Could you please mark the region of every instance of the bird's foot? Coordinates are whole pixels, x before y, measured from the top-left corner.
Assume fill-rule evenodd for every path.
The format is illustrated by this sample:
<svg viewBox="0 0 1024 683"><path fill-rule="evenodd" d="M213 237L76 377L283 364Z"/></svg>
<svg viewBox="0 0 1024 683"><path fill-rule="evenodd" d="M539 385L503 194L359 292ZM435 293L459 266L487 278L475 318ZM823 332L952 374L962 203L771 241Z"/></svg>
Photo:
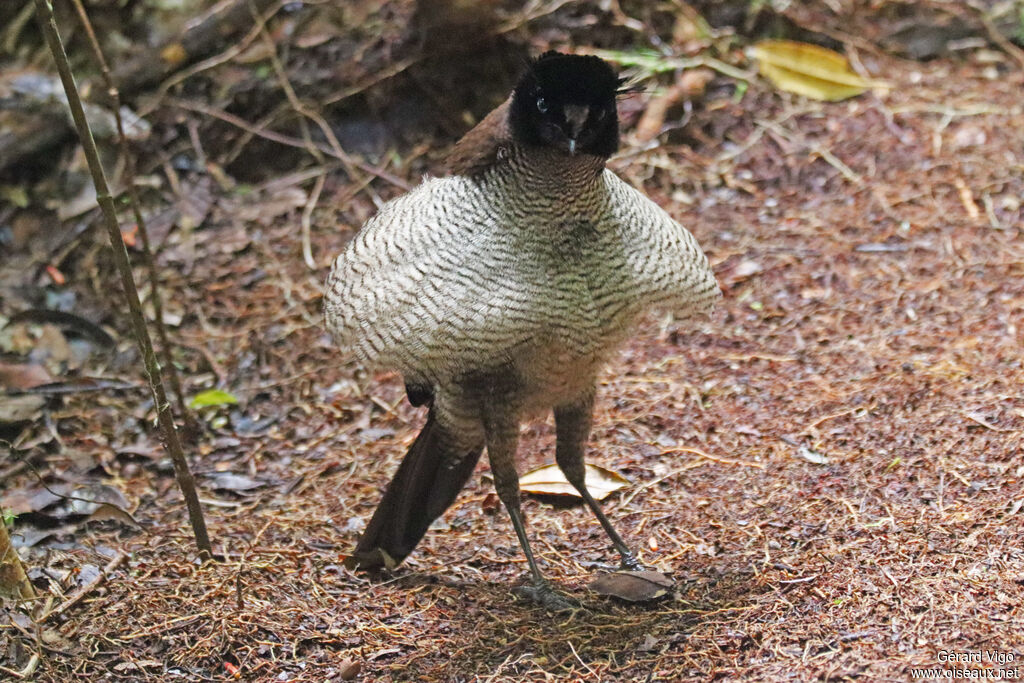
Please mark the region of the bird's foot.
<svg viewBox="0 0 1024 683"><path fill-rule="evenodd" d="M631 554L623 554L619 567L619 571L649 571L654 569L641 563Z"/></svg>
<svg viewBox="0 0 1024 683"><path fill-rule="evenodd" d="M562 612L575 610L581 607L579 602L556 590L546 581L535 582L514 588L513 592L517 595L540 605L549 611Z"/></svg>

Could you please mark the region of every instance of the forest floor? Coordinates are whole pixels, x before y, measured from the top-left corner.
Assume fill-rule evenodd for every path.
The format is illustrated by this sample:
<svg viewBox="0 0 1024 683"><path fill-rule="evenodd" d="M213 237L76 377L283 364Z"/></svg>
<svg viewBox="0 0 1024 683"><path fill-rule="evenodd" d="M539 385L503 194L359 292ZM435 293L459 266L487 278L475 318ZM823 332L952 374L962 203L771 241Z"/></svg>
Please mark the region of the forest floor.
<svg viewBox="0 0 1024 683"><path fill-rule="evenodd" d="M238 405L204 409L205 434L189 450L219 562L199 564L172 471L160 448L144 393L71 395L50 411L62 445L44 460L49 484L90 481L120 491L141 528L116 518L50 525L49 540L26 550L29 565L67 592L111 562L106 579L38 632L43 659L34 680L162 680L322 681L347 679L409 681L910 680L913 669L972 668L1024 674L1024 278L1024 107L1020 67L996 76L984 62L958 58L919 63L871 54L871 65L892 87L835 104L812 103L759 86L695 113L707 144L638 147L627 124L622 153L609 164L692 230L710 258L726 296L711 319L690 327L648 321L610 365L602 379L589 460L629 477L632 484L604 502L608 514L646 563L674 577L675 591L655 604L630 605L588 592L596 564L616 561L595 518L580 506L525 495L524 507L535 549L547 575L586 607L569 615L550 614L510 592L526 569L511 526L494 501L485 459L453 508L391 579L371 580L341 565L425 415L405 402L400 378L388 373L358 380L321 326L320 293L330 259L374 209L368 193L350 193L340 172L329 179L310 231L315 270L303 261L299 225L308 196L294 176L233 193L208 180L181 188L180 202L207 204L200 227L170 231L159 254L169 315L181 318L173 333L196 372L186 380L189 394L214 384L233 393ZM523 468L554 461L551 420L529 426L520 445ZM5 506L41 495L39 482L27 470L5 482ZM948 653L994 652L1000 659L947 666ZM111 276L99 272L78 276L78 288L102 293ZM407 164L389 170L414 185L419 171ZM378 180L372 185L385 200L403 190ZM342 200L350 218L339 226L335 205ZM622 106L640 110L647 95L637 95ZM107 375L135 376L112 362Z"/></svg>

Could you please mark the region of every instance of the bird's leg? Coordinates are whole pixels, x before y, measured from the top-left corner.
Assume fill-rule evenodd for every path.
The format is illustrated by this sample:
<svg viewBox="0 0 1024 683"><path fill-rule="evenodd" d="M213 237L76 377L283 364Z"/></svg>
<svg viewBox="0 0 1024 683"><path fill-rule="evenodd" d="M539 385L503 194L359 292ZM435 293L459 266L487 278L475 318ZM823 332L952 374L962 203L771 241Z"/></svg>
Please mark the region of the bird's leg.
<svg viewBox="0 0 1024 683"><path fill-rule="evenodd" d="M583 397L574 403L556 407L554 411L556 427L556 462L568 481L573 485L596 516L612 543L621 556L621 569L639 571L644 569L616 531L598 503L585 486L585 466L584 455L586 443L591 429L593 409L593 393Z"/></svg>
<svg viewBox="0 0 1024 683"><path fill-rule="evenodd" d="M575 605L564 596L555 591L541 573L529 544L520 503L520 491L514 457L518 441L519 425L511 411L484 406L484 423L488 455L497 495L506 508L528 563L531 574L531 586L520 588L519 593L552 610L572 609Z"/></svg>

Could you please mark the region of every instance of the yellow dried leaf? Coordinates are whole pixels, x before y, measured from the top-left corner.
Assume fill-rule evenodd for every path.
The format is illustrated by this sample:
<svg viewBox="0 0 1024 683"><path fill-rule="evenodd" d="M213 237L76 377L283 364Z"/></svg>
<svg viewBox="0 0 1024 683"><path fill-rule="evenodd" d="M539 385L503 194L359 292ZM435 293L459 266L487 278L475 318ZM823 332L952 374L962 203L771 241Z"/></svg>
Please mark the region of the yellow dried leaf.
<svg viewBox="0 0 1024 683"><path fill-rule="evenodd" d="M522 475L519 481L521 490L528 493L544 495L566 495L580 498L578 492L566 479L556 464L550 464L529 471ZM602 500L615 491L629 485L629 480L617 473L602 467L586 464L586 485L592 496L598 500Z"/></svg>
<svg viewBox="0 0 1024 683"><path fill-rule="evenodd" d="M174 67L181 65L188 58L188 54L185 48L181 43L176 42L167 45L160 51L160 56L167 66Z"/></svg>
<svg viewBox="0 0 1024 683"><path fill-rule="evenodd" d="M755 44L750 51L751 56L758 60L760 73L770 80L779 89L823 101L836 101L859 95L876 84L861 77L853 72L847 60L843 55L819 46L795 41L777 40L766 40Z"/></svg>

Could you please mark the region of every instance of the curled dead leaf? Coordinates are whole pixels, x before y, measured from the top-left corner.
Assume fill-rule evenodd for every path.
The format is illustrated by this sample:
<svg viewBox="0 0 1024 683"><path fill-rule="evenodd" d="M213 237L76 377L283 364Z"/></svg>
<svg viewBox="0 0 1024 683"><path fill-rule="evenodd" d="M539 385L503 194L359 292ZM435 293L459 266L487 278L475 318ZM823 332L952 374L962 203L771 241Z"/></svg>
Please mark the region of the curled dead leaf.
<svg viewBox="0 0 1024 683"><path fill-rule="evenodd" d="M247 492L265 486L266 482L249 476L244 474L238 474L230 472L212 472L204 475L205 480L208 481L210 486L217 490L239 493Z"/></svg>
<svg viewBox="0 0 1024 683"><path fill-rule="evenodd" d="M69 493L68 512L75 515L94 515L102 508L107 506L121 512L121 517L131 518L130 510L131 504L123 492L114 486L100 483L92 483L77 487ZM112 510L104 510L96 519L110 518Z"/></svg>
<svg viewBox="0 0 1024 683"><path fill-rule="evenodd" d="M138 521L124 508L108 503L100 503L93 513L88 517L88 521L102 521L109 520L116 521L131 527L142 528Z"/></svg>
<svg viewBox="0 0 1024 683"><path fill-rule="evenodd" d="M519 483L522 491L541 495L563 495L581 498L575 487L567 481L564 475L556 464L550 464L526 472L520 478ZM586 464L586 487L595 499L602 500L608 497L613 492L628 486L631 482L620 474L602 467Z"/></svg>

